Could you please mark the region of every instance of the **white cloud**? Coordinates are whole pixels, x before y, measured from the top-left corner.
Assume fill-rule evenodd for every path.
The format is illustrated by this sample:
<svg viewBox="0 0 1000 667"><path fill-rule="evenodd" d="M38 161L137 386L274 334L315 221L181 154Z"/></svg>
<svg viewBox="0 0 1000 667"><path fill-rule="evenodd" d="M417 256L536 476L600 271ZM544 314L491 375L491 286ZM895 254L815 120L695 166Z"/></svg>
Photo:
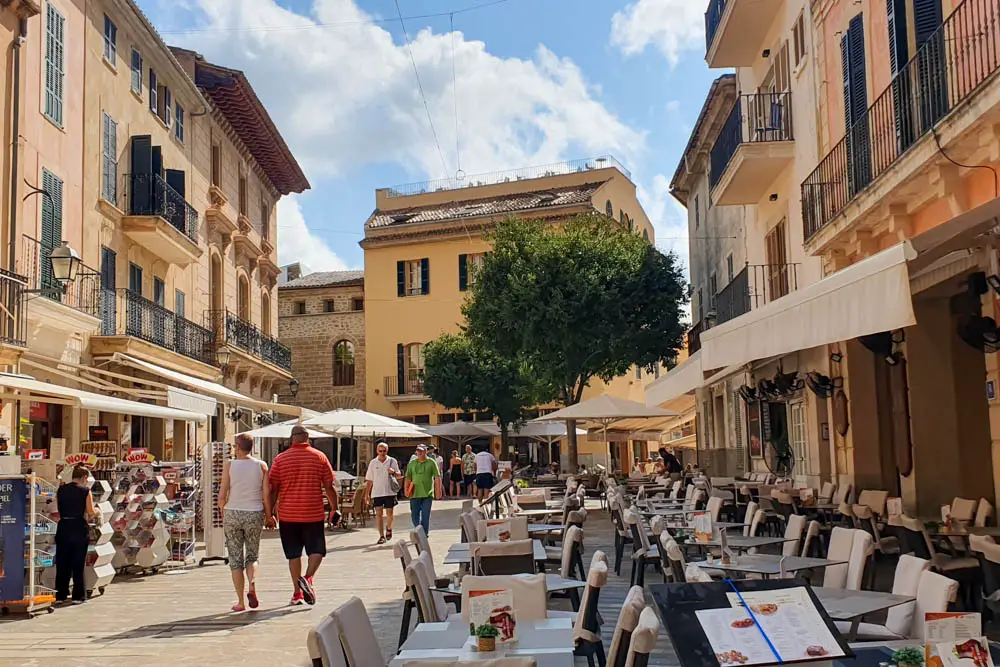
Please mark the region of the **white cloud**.
<svg viewBox="0 0 1000 667"><path fill-rule="evenodd" d="M662 174L656 174L651 180L649 186L637 185L637 195L653 226L656 233L656 245L662 250L675 252L683 264L685 273L688 273L688 231L686 210L669 192L670 179Z"/></svg>
<svg viewBox="0 0 1000 667"><path fill-rule="evenodd" d="M657 47L673 67L677 64L683 51L704 47L704 3L691 0L637 0L613 15L611 42L627 55L639 54L649 46Z"/></svg>
<svg viewBox="0 0 1000 667"><path fill-rule="evenodd" d="M344 261L333 251L325 241L314 234L308 228L299 203L294 195L280 199L277 208L278 230L278 260L280 265L296 262L301 262L314 271L344 270L348 268Z"/></svg>
<svg viewBox="0 0 1000 667"><path fill-rule="evenodd" d="M423 30L410 33L413 54L444 155L445 167L433 140L406 49L356 5L355 0L314 0L307 12L299 14L279 6L274 0L191 0L199 9L198 30L228 30L183 35L176 40L223 65L244 69L314 183L325 177L338 177L370 164L401 164L415 180L454 175L457 167L452 69L452 35ZM622 122L599 101L600 90L588 83L577 65L540 45L530 60L492 56L481 41L468 40L460 31L454 35L462 163L463 171L470 173L560 161L567 158L612 152L626 159L641 154L645 136ZM353 23L357 25L310 28L317 23ZM283 30L273 26L296 26L301 29Z"/></svg>

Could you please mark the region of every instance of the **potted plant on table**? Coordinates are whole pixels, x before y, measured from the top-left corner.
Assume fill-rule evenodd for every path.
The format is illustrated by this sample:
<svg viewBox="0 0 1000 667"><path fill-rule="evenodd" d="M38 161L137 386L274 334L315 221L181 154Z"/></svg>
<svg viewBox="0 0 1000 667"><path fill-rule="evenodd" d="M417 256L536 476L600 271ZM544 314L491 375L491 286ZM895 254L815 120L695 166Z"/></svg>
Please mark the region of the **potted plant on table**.
<svg viewBox="0 0 1000 667"><path fill-rule="evenodd" d="M488 624L484 624L475 628L474 634L477 639L477 647L480 652L491 652L496 650L496 639L500 634L498 629L492 625Z"/></svg>
<svg viewBox="0 0 1000 667"><path fill-rule="evenodd" d="M895 651L892 656L892 662L900 667L919 667L923 664L924 658L924 652L922 648L912 647L905 647Z"/></svg>

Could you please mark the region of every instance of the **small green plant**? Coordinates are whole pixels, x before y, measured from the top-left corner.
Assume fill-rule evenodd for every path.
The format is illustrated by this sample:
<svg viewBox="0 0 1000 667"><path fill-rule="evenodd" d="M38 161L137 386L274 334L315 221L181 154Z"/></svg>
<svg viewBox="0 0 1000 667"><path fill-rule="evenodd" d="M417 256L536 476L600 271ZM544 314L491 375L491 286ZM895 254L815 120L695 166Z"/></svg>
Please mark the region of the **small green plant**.
<svg viewBox="0 0 1000 667"><path fill-rule="evenodd" d="M528 488L529 484L528 480L522 479L516 479L515 482L518 487L523 489L524 488Z"/></svg>
<svg viewBox="0 0 1000 667"><path fill-rule="evenodd" d="M475 628L474 635L478 638L488 639L493 638L497 638L500 634L499 630L491 624L483 624Z"/></svg>
<svg viewBox="0 0 1000 667"><path fill-rule="evenodd" d="M894 664L901 665L919 665L923 664L924 658L924 650L914 647L907 647L896 650L891 657Z"/></svg>

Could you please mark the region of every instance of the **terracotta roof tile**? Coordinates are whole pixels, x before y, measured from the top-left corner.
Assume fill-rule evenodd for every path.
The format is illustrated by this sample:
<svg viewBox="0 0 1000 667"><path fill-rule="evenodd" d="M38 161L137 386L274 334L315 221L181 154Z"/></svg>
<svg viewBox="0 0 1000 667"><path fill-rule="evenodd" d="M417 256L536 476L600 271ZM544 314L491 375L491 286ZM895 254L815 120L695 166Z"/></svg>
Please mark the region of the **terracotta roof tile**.
<svg viewBox="0 0 1000 667"><path fill-rule="evenodd" d="M325 287L344 284L355 283L363 283L364 275L364 271L330 271L328 272L315 272L280 285L278 290L288 289Z"/></svg>

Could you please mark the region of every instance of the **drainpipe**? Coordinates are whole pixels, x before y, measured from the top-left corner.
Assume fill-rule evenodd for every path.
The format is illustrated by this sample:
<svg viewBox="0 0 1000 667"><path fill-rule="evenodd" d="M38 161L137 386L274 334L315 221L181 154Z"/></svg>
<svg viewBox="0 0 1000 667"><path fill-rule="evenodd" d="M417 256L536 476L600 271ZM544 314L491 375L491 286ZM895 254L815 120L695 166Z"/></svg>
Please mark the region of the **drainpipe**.
<svg viewBox="0 0 1000 667"><path fill-rule="evenodd" d="M16 244L18 192L19 152L19 139L21 84L20 66L21 62L21 46L26 41L27 31L27 19L21 18L19 22L18 37L12 42L12 96L13 114L12 127L10 187L9 218L9 244L8 269L13 273L16 269Z"/></svg>

